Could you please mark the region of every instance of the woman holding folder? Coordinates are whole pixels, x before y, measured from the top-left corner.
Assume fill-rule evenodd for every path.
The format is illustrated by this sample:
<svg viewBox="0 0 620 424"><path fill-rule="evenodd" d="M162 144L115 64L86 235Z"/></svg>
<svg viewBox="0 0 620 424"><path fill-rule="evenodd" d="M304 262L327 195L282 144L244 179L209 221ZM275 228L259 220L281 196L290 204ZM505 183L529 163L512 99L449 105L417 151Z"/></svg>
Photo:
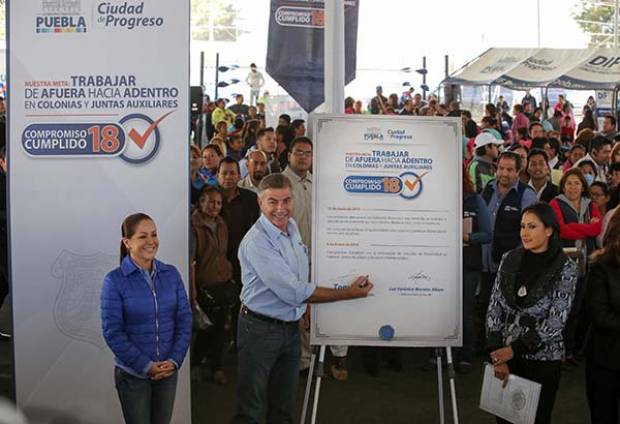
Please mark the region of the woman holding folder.
<svg viewBox="0 0 620 424"><path fill-rule="evenodd" d="M486 320L487 332L487 344L496 377L506 382L511 373L542 384L535 424L550 423L552 411L560 380L561 362L565 355L563 332L570 310L575 291L577 276L577 265L563 253L560 243L559 224L553 209L546 203L538 202L525 209L522 214L520 235L523 246L506 253L502 258L493 289ZM498 423L506 422L498 417Z"/></svg>

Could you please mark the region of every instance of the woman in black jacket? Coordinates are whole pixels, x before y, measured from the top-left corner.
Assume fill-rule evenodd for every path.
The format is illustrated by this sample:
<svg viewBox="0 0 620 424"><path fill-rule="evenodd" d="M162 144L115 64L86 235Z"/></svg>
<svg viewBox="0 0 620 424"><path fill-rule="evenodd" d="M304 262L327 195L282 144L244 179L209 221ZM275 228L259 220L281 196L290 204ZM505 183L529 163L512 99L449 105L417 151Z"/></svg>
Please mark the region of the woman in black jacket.
<svg viewBox="0 0 620 424"><path fill-rule="evenodd" d="M596 255L588 277L588 290L587 303L591 319L591 328L585 351L587 359L586 372L586 388L592 424L620 423L618 407L620 400L620 244L620 214L615 214L610 223L604 239L602 251Z"/></svg>
<svg viewBox="0 0 620 424"><path fill-rule="evenodd" d="M487 314L487 342L496 377L506 382L511 372L542 385L535 424L550 423L552 410L559 384L561 365L564 354L563 330L569 314L575 291L577 276L576 264L562 252L559 235L559 224L553 210L547 203L538 202L523 210L520 235L523 246L504 254L497 275ZM499 423L507 422L498 418Z"/></svg>

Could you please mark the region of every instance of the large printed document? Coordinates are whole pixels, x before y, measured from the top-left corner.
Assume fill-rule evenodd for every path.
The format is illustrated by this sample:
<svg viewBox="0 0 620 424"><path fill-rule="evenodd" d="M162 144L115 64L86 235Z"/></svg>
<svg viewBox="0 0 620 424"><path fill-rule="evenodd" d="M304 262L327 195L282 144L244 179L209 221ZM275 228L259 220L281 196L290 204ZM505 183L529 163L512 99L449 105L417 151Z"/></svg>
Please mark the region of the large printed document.
<svg viewBox="0 0 620 424"><path fill-rule="evenodd" d="M461 339L461 286L462 194L461 133L460 120L452 118L419 118L415 117L315 115L313 119L314 158L313 279L319 285L338 289L347 286L359 275L368 275L375 287L367 299L316 305L313 309L312 343L319 344L418 346L458 346Z"/></svg>
<svg viewBox="0 0 620 424"><path fill-rule="evenodd" d="M503 382L494 376L493 365L487 364L485 368L480 404L481 409L515 424L532 424L535 422L536 414L541 387L541 384L511 374L506 387L502 387Z"/></svg>

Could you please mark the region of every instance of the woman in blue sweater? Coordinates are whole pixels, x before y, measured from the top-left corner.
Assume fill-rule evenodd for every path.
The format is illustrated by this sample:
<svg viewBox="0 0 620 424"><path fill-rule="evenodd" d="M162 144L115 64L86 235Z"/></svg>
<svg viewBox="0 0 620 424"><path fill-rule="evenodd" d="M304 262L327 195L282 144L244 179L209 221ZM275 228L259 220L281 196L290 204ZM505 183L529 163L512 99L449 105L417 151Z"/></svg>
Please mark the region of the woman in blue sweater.
<svg viewBox="0 0 620 424"><path fill-rule="evenodd" d="M137 213L127 217L122 224L121 265L106 275L101 294L101 313L104 338L115 356L115 384L120 399L123 415L127 424L167 424L171 421L177 381L177 371L184 359L191 339L192 316L182 279L176 268L155 259L159 244L155 223L148 215Z"/></svg>

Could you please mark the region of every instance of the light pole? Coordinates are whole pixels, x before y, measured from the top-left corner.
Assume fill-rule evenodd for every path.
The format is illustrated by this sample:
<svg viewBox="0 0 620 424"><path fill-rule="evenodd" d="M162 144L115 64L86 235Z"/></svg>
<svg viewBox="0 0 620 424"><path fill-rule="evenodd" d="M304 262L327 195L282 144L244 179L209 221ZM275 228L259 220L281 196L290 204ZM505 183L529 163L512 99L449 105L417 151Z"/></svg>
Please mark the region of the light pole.
<svg viewBox="0 0 620 424"><path fill-rule="evenodd" d="M541 15L540 4L540 0L537 0L537 47L540 48L541 46Z"/></svg>
<svg viewBox="0 0 620 424"><path fill-rule="evenodd" d="M619 1L615 0L614 17L614 49L617 49L618 43L618 23L619 5Z"/></svg>

